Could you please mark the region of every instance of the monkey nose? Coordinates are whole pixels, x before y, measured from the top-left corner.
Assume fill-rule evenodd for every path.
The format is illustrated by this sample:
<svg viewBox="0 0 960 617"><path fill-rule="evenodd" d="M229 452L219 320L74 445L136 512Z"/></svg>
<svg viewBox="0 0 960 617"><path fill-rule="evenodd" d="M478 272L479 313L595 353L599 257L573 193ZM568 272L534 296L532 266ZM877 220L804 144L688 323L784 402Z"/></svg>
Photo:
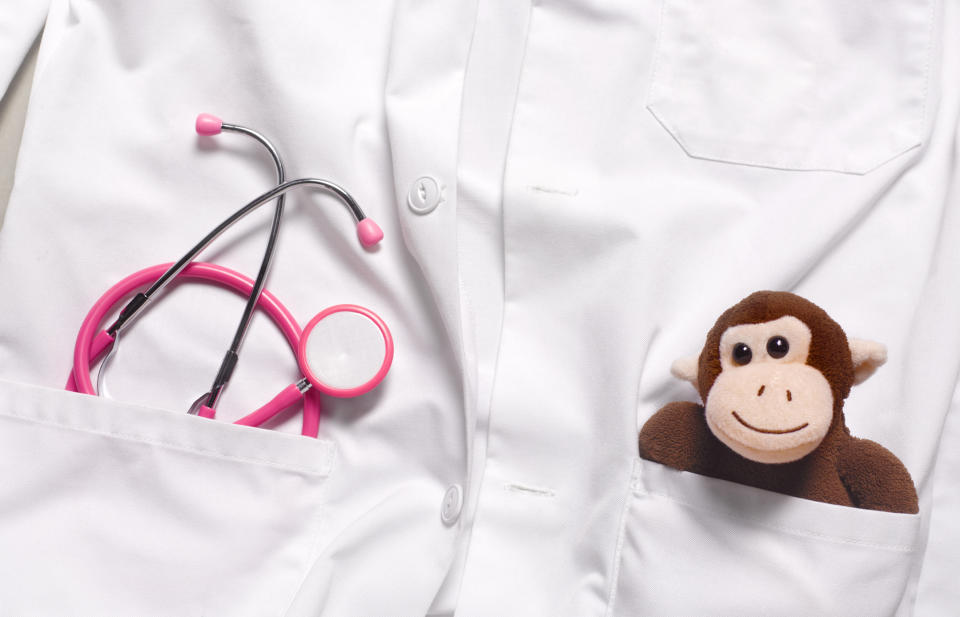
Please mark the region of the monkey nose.
<svg viewBox="0 0 960 617"><path fill-rule="evenodd" d="M765 385L761 385L761 386L757 394L758 397L763 395L765 389Z"/></svg>

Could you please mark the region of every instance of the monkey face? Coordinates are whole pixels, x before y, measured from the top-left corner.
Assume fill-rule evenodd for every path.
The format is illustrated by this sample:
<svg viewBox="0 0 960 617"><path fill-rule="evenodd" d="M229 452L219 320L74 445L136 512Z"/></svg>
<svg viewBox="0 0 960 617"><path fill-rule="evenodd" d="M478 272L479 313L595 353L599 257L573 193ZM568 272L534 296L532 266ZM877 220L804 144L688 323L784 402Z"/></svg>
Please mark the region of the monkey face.
<svg viewBox="0 0 960 617"><path fill-rule="evenodd" d="M721 336L719 352L722 370L711 387L705 402L707 425L718 439L743 457L762 463L784 463L797 460L813 451L824 438L832 422L834 401L830 384L819 370L807 364L812 335L809 327L797 317L785 316L775 320L757 324L747 324L730 327Z"/></svg>

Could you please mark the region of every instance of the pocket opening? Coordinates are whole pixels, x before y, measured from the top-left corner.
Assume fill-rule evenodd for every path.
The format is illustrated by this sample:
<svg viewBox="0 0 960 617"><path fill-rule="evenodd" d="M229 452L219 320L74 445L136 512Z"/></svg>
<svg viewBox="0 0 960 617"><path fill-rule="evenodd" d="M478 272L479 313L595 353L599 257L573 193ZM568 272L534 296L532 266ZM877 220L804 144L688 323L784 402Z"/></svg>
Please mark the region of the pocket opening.
<svg viewBox="0 0 960 617"><path fill-rule="evenodd" d="M872 511L812 501L677 470L636 457L617 545L617 560L606 616L722 614L771 617L838 615L899 615L909 610L909 586L920 521L919 515Z"/></svg>
<svg viewBox="0 0 960 617"><path fill-rule="evenodd" d="M335 456L335 445L329 441L208 419L81 394L0 380L0 416L57 427L66 430L74 430L242 463L262 465L318 476L330 475Z"/></svg>

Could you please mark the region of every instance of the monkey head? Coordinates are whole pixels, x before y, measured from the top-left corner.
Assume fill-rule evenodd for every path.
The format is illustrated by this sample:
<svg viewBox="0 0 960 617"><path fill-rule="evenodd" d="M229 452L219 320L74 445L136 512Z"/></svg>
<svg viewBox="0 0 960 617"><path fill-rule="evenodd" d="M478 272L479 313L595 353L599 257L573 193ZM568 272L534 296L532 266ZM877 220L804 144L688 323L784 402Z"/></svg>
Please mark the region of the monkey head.
<svg viewBox="0 0 960 617"><path fill-rule="evenodd" d="M884 346L873 342L847 338L843 330L821 308L798 296L784 292L756 292L722 314L709 334L699 357L676 361L672 370L675 376L690 381L699 391L704 403L707 425L717 439L741 456L761 463L785 463L798 460L817 448L832 429L843 429L842 405L852 386L867 379L887 358Z"/></svg>

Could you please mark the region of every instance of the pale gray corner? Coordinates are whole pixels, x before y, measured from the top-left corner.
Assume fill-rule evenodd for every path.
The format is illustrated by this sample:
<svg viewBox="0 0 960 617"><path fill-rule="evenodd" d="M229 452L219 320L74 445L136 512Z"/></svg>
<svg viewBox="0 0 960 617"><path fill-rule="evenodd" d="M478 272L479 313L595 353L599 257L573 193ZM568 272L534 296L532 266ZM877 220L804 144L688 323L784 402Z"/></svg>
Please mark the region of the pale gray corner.
<svg viewBox="0 0 960 617"><path fill-rule="evenodd" d="M13 80L8 90L0 101L0 227L2 224L13 183L18 151L22 135L28 99L37 57L37 51L39 47L39 37L38 37Z"/></svg>

